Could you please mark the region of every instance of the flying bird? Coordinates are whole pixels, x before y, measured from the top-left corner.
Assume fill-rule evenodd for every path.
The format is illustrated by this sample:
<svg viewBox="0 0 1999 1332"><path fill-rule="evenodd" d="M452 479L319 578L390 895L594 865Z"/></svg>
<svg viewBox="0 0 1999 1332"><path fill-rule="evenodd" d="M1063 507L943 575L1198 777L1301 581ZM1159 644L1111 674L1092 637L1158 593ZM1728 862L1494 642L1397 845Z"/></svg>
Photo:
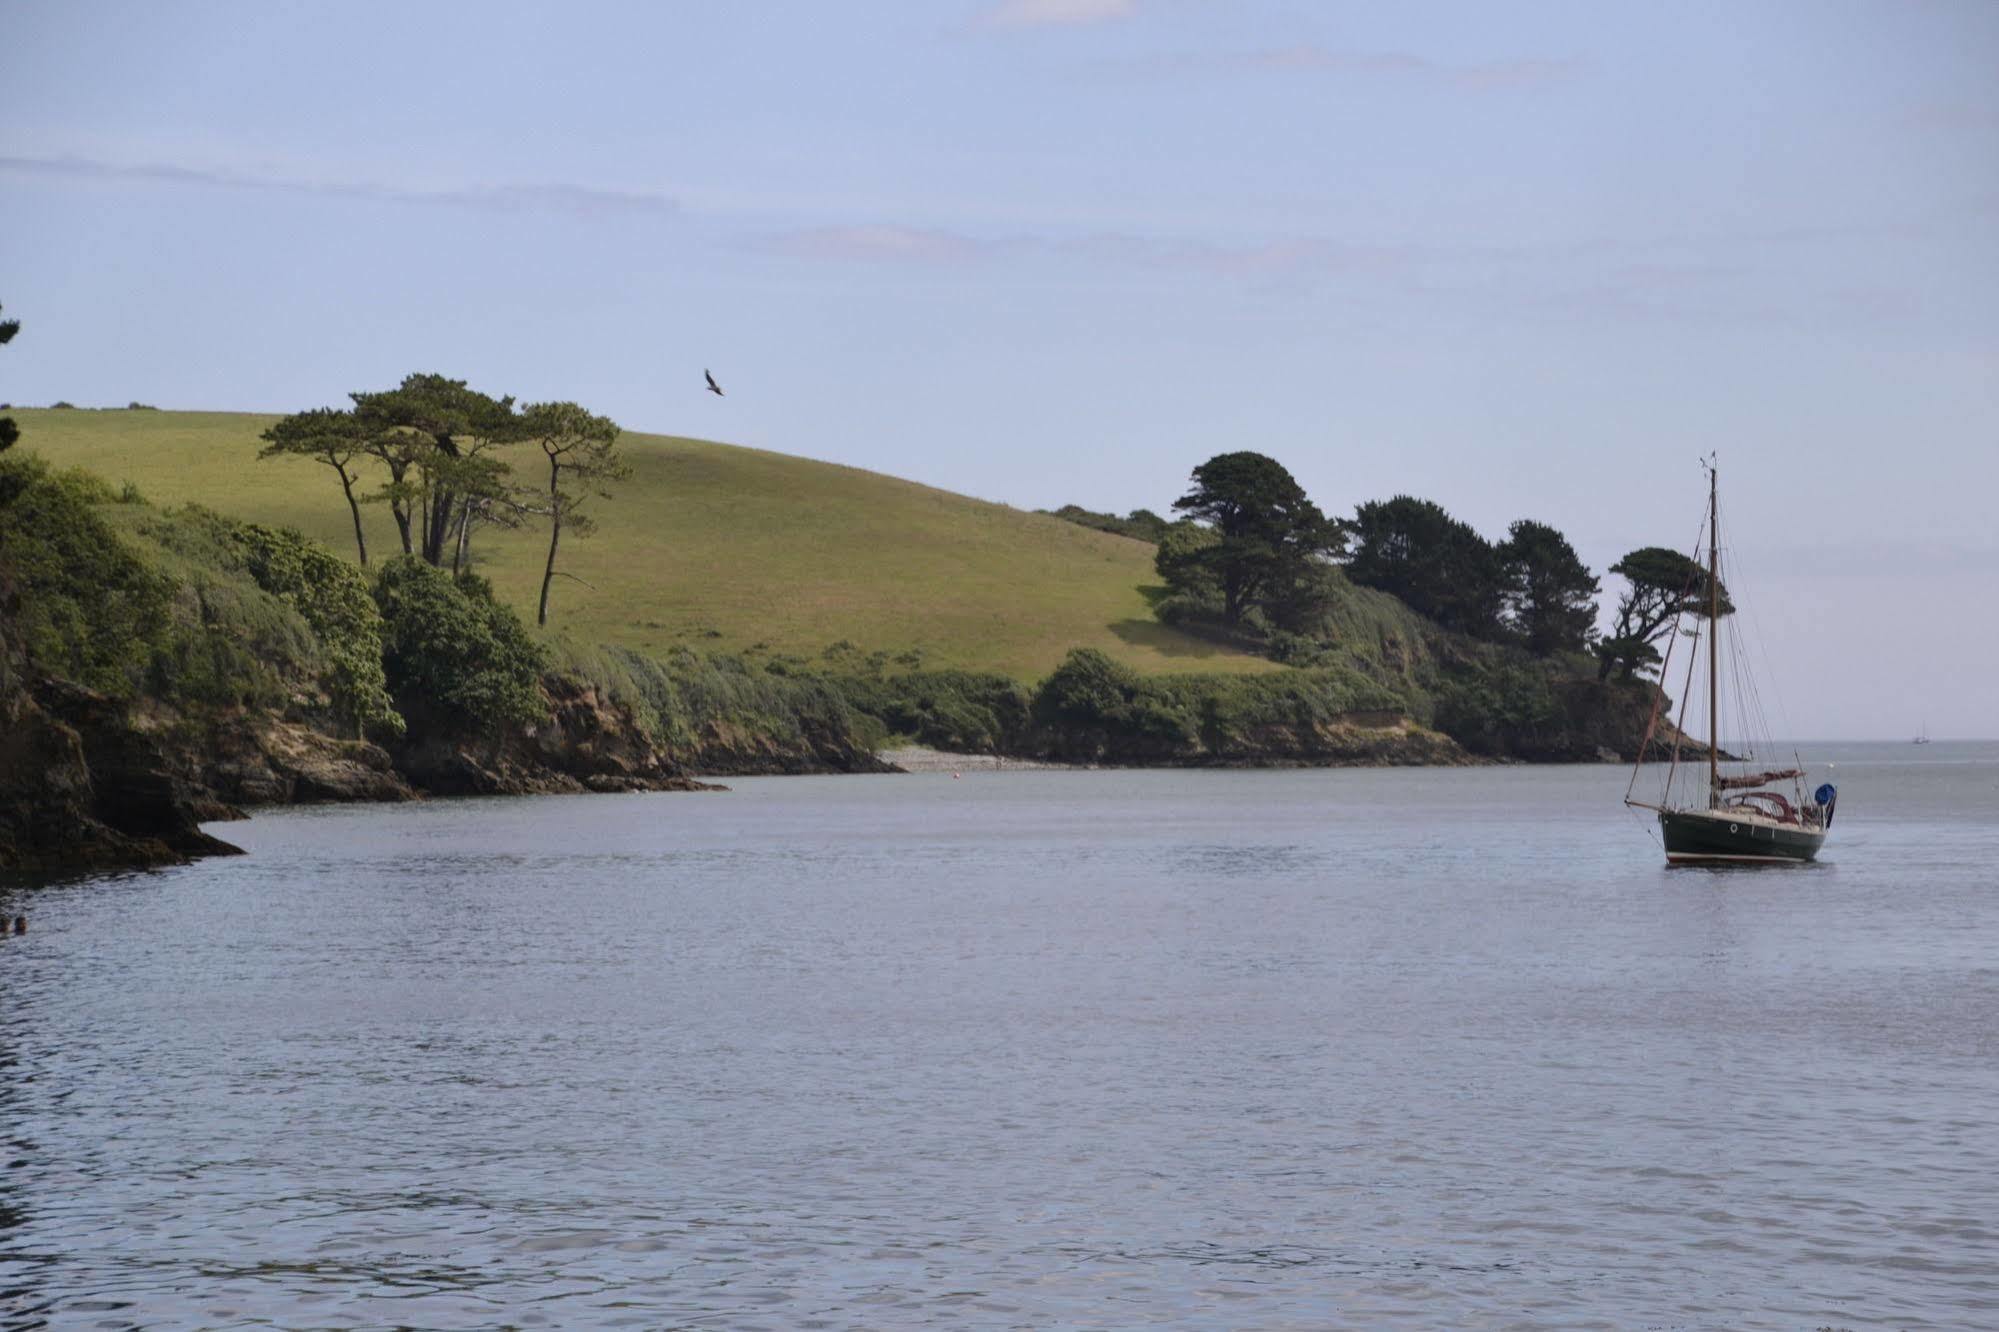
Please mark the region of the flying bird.
<svg viewBox="0 0 1999 1332"><path fill-rule="evenodd" d="M719 396L725 396L722 390L710 372L704 368L704 375L707 390Z"/></svg>

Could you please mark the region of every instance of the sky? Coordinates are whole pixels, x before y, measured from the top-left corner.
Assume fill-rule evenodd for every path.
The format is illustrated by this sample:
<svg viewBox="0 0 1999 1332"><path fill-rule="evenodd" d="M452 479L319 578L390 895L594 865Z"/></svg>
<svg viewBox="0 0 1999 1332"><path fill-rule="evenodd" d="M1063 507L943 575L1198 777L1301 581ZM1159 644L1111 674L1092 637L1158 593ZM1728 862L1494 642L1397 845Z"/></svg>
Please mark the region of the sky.
<svg viewBox="0 0 1999 1332"><path fill-rule="evenodd" d="M1239 448L1276 456L1330 514L1403 492L1434 500L1496 540L1520 517L1555 525L1599 573L1636 545L1689 546L1706 493L1698 458L1718 454L1735 590L1779 735L1999 737L1999 3L1971 0L1343 4L1302 0L942 0L863 4L136 3L12 0L0 7L0 304L25 327L0 358L0 401L290 412L433 369L524 400L574 399L634 430L697 435L864 467L1023 507L1167 508L1202 459Z"/></svg>

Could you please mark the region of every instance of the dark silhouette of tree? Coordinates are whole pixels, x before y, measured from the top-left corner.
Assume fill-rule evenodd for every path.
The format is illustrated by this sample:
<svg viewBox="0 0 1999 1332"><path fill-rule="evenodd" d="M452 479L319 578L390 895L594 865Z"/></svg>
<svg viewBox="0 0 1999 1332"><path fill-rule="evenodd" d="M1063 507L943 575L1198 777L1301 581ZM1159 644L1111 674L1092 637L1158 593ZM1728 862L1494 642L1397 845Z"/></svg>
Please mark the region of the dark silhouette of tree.
<svg viewBox="0 0 1999 1332"><path fill-rule="evenodd" d="M580 509L590 495L609 498L609 484L629 477L631 470L615 450L620 428L607 418L591 414L573 402L529 404L519 417L522 433L540 446L549 464L546 510L550 526L550 540L538 608L538 625L545 625L559 542L566 528L581 538L594 530L594 522Z"/></svg>
<svg viewBox="0 0 1999 1332"><path fill-rule="evenodd" d="M354 483L360 479L359 462L369 453L366 431L351 411L328 408L319 408L287 416L261 434L267 444L258 454L260 459L288 456L309 458L335 470L350 508L360 565L367 566L369 561Z"/></svg>
<svg viewBox="0 0 1999 1332"><path fill-rule="evenodd" d="M4 451L19 440L19 431L17 423L10 417L0 417L0 451ZM19 330L20 325L18 320L0 320L0 346L10 342Z"/></svg>
<svg viewBox="0 0 1999 1332"><path fill-rule="evenodd" d="M1470 526L1453 518L1436 503L1403 495L1359 505L1352 527L1354 543L1346 574L1351 581L1391 593L1445 627L1485 639L1500 638L1504 594L1501 563L1497 550Z"/></svg>
<svg viewBox="0 0 1999 1332"><path fill-rule="evenodd" d="M1504 603L1512 625L1530 651L1541 656L1585 650L1595 623L1600 585L1558 530L1531 519L1513 522L1507 540L1498 547Z"/></svg>
<svg viewBox="0 0 1999 1332"><path fill-rule="evenodd" d="M1660 660L1654 643L1682 613L1706 617L1710 610L1710 581L1707 567L1679 552L1656 546L1632 550L1609 570L1625 578L1629 585L1619 602L1614 630L1597 645L1599 660L1598 681L1608 679L1613 668L1619 670L1619 680L1630 680L1635 673ZM1717 588L1720 615L1732 614L1734 609L1724 586Z"/></svg>
<svg viewBox="0 0 1999 1332"><path fill-rule="evenodd" d="M1212 530L1217 539L1211 543L1163 540L1156 568L1177 592L1206 581L1221 593L1224 622L1233 627L1253 608L1269 609L1293 599L1298 584L1321 571L1326 560L1338 552L1344 538L1340 525L1327 519L1283 466L1265 455L1244 451L1217 455L1193 470L1191 491L1174 502L1173 508Z"/></svg>

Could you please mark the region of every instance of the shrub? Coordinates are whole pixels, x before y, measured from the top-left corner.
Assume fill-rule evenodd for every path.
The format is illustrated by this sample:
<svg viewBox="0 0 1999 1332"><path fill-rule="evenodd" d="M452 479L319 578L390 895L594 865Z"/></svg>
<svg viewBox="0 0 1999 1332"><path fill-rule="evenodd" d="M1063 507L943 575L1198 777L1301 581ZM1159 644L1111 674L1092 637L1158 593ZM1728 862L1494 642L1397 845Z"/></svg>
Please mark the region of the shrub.
<svg viewBox="0 0 1999 1332"><path fill-rule="evenodd" d="M323 682L337 716L360 735L373 728L401 735L405 723L390 701L384 667L384 624L362 572L295 531L247 524L237 527L231 536L244 552L248 570L259 586L298 611L320 641L324 664Z"/></svg>
<svg viewBox="0 0 1999 1332"><path fill-rule="evenodd" d="M1049 725L1075 730L1104 739L1144 740L1182 746L1195 741L1199 733L1192 714L1164 680L1146 680L1095 649L1073 649L1036 692L1032 706L1037 720Z"/></svg>
<svg viewBox="0 0 1999 1332"><path fill-rule="evenodd" d="M446 722L488 732L513 724L530 724L547 714L538 679L547 661L516 615L496 600L484 579L468 575L457 579L410 556L401 556L382 565L373 594L383 621L385 678L396 707L405 717L436 716Z"/></svg>
<svg viewBox="0 0 1999 1332"><path fill-rule="evenodd" d="M880 721L885 732L908 736L923 744L959 752L998 753L1018 746L1031 724L1031 695L1013 679L993 673L948 670L884 676L832 677L830 681L857 710Z"/></svg>
<svg viewBox="0 0 1999 1332"><path fill-rule="evenodd" d="M0 456L0 564L20 591L19 622L9 629L37 668L116 697L129 697L138 689L156 658L170 648L174 583L133 553L94 510L105 484L83 472L55 473L36 457Z"/></svg>
<svg viewBox="0 0 1999 1332"><path fill-rule="evenodd" d="M652 738L694 762L712 735L732 735L740 741L773 743L798 753L809 751L823 762L839 767L876 750L886 733L880 721L856 709L826 676L775 660L764 667L741 657L681 647L659 658L622 648L600 649L591 654L568 650L566 665L610 688L614 697L638 699L634 711L652 731Z"/></svg>

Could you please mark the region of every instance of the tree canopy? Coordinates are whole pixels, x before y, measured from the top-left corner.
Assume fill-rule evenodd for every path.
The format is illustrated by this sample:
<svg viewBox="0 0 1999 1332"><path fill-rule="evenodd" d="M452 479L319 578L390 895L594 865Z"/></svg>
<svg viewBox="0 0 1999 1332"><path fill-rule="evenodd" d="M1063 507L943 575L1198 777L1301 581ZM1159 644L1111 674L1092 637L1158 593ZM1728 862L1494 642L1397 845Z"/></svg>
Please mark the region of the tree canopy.
<svg viewBox="0 0 1999 1332"><path fill-rule="evenodd" d="M1204 585L1219 592L1225 623L1238 626L1249 611L1258 609L1279 615L1298 598L1299 584L1313 580L1344 541L1340 525L1327 519L1283 466L1265 455L1244 451L1217 455L1193 470L1191 488L1172 507L1213 533L1214 540L1192 537L1175 540L1170 529L1162 538L1156 567L1176 593Z"/></svg>
<svg viewBox="0 0 1999 1332"><path fill-rule="evenodd" d="M477 506L507 497L506 464L487 455L520 437L512 397L495 398L438 374L411 374L394 390L353 393L354 411L367 439L367 451L381 461L390 474L379 495L391 506L406 553L418 554L427 564L442 566L447 545L454 549L454 563L460 561Z"/></svg>
<svg viewBox="0 0 1999 1332"><path fill-rule="evenodd" d="M1354 544L1346 575L1354 582L1389 592L1445 627L1483 638L1500 638L1505 598L1502 563L1498 551L1472 527L1454 518L1436 503L1400 494L1387 501L1371 501L1358 506L1352 528Z"/></svg>
<svg viewBox="0 0 1999 1332"><path fill-rule="evenodd" d="M1645 547L1627 553L1609 571L1625 578L1629 586L1619 601L1614 631L1598 644L1599 680L1607 679L1614 668L1624 681L1660 659L1654 643L1680 614L1709 615L1711 604L1708 568L1680 552L1660 547ZM1733 614L1734 608L1724 585L1716 587L1720 615Z"/></svg>
<svg viewBox="0 0 1999 1332"><path fill-rule="evenodd" d="M435 566L457 573L469 570L471 535L482 526L518 527L538 515L550 523L550 548L538 614L544 624L557 549L563 532L579 537L590 531L589 517L577 511L588 495L607 496L609 484L629 475L614 449L619 427L571 402L535 403L517 411L512 396L497 398L438 374L411 374L392 390L351 393L351 409L319 408L288 415L264 432L260 458L303 457L329 467L338 477L351 514L359 563L370 562L360 505L385 502L395 519L403 553ZM519 486L504 451L530 441L540 444L550 467L546 492ZM371 492L365 488L370 472L378 482Z"/></svg>
<svg viewBox="0 0 1999 1332"><path fill-rule="evenodd" d="M350 509L360 565L367 566L368 557L355 483L359 478L359 464L369 448L366 429L351 410L319 408L286 416L261 434L267 445L258 453L261 460L281 456L305 457L332 468L337 474Z"/></svg>
<svg viewBox="0 0 1999 1332"><path fill-rule="evenodd" d="M1565 537L1551 526L1525 519L1512 523L1507 540L1497 548L1505 610L1515 632L1530 651L1541 656L1585 650L1596 622L1599 581L1582 562Z"/></svg>

